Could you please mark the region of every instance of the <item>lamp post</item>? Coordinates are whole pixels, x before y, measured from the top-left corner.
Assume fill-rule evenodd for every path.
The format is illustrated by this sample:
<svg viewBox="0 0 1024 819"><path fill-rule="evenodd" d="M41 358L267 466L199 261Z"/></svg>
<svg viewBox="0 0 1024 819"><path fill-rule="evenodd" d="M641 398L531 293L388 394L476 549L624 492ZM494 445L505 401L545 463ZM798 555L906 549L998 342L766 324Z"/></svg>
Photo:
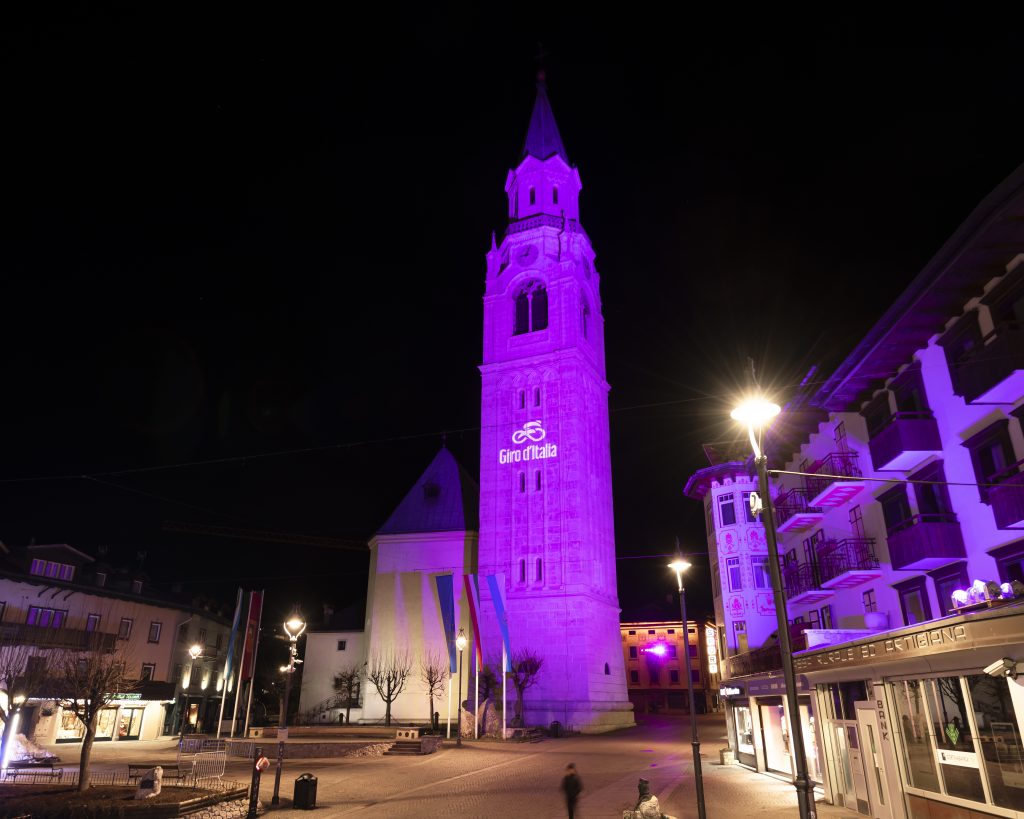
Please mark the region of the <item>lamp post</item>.
<svg viewBox="0 0 1024 819"><path fill-rule="evenodd" d="M675 572L677 580L683 633L685 637L684 653L689 702L694 779L697 803L698 819L705 819L706 815L700 752L700 742L696 717L695 700L689 646L689 634L683 580L683 573L690 568L691 564L687 562L679 555L668 566ZM698 633L698 647L700 637Z"/></svg>
<svg viewBox="0 0 1024 819"><path fill-rule="evenodd" d="M11 749L15 740L21 716L22 707L26 700L25 694L17 694L12 697L9 703L9 713L8 718L11 722L10 729L7 733L7 740L0 751L0 771L5 771L8 767L10 761Z"/></svg>
<svg viewBox="0 0 1024 819"><path fill-rule="evenodd" d="M296 609L283 624L284 629L289 641L289 663L279 669L285 676L285 691L279 719L278 732L278 754L273 795L271 805L279 805L279 791L283 762L284 742L287 737L287 713L292 679L296 665L301 664L302 660L297 658L297 640L304 633L307 624Z"/></svg>
<svg viewBox="0 0 1024 819"><path fill-rule="evenodd" d="M459 652L458 699L457 722L457 747L462 747L461 726L462 696L462 672L463 652L468 642L464 629L460 628L456 640L456 645Z"/></svg>
<svg viewBox="0 0 1024 819"><path fill-rule="evenodd" d="M755 458L762 512L761 516L765 531L777 624L782 667L786 689L786 709L789 719L796 771L794 782L797 794L800 819L815 819L816 815L812 783L808 774L806 756L799 714L799 705L796 687L785 597L783 591L773 504L771 499L767 467L767 457L762 451L758 437L781 409L778 405L760 396L747 401L731 411L731 418L746 426Z"/></svg>
<svg viewBox="0 0 1024 819"><path fill-rule="evenodd" d="M184 712L180 721L179 742L180 744L185 732L185 727L189 719L189 707L190 691L193 671L190 665L188 682L188 686L185 686L185 701ZM202 653L202 647L198 644L194 644L188 648L188 653L193 665Z"/></svg>

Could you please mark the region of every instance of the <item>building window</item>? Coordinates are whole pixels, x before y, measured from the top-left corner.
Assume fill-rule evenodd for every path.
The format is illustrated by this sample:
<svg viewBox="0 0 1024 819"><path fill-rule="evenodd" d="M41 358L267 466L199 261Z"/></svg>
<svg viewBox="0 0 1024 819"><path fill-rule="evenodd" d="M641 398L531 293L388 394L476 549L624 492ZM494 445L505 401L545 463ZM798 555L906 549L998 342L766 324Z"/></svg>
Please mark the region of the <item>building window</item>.
<svg viewBox="0 0 1024 819"><path fill-rule="evenodd" d="M198 642L201 646L205 647L207 644L207 632L206 628L200 628L198 631Z"/></svg>
<svg viewBox="0 0 1024 819"><path fill-rule="evenodd" d="M536 581L541 582L543 578L542 575L542 559L538 557L536 560Z"/></svg>
<svg viewBox="0 0 1024 819"><path fill-rule="evenodd" d="M519 478L519 489L520 493L525 493L526 489L526 478L524 472L519 472L518 476Z"/></svg>
<svg viewBox="0 0 1024 819"><path fill-rule="evenodd" d="M347 647L347 640L337 640L337 651L345 651Z"/></svg>
<svg viewBox="0 0 1024 819"><path fill-rule="evenodd" d="M862 604L865 613L868 613L877 611L877 603L875 590L871 589L862 593Z"/></svg>
<svg viewBox="0 0 1024 819"><path fill-rule="evenodd" d="M699 645L691 643L688 647L689 654L691 658L695 658L699 657Z"/></svg>
<svg viewBox="0 0 1024 819"><path fill-rule="evenodd" d="M984 484L997 484L1020 471L1010 438L1007 418L992 424L963 443L970 453L975 475L977 480L980 498L985 504L989 502L989 494L991 487Z"/></svg>
<svg viewBox="0 0 1024 819"><path fill-rule="evenodd" d="M932 618L925 577L917 577L893 585L899 596L904 625L908 626L928 621Z"/></svg>
<svg viewBox="0 0 1024 819"><path fill-rule="evenodd" d="M637 659L638 655L638 651L637 646L629 646L629 659Z"/></svg>
<svg viewBox="0 0 1024 819"><path fill-rule="evenodd" d="M826 605L820 609L820 627L823 629L830 629L834 628L833 610L831 605Z"/></svg>
<svg viewBox="0 0 1024 819"><path fill-rule="evenodd" d="M836 451L841 452L849 452L850 450L847 438L847 434L844 422L840 421L836 424L834 431L834 439Z"/></svg>
<svg viewBox="0 0 1024 819"><path fill-rule="evenodd" d="M606 662L604 665L604 671L605 675L610 675L610 667L609 663Z"/></svg>
<svg viewBox="0 0 1024 819"><path fill-rule="evenodd" d="M910 480L929 482L913 484L913 489L917 502L918 512L922 520L931 522L940 521L955 521L956 517L952 510L948 489L945 484L945 476L942 461L936 461L910 476Z"/></svg>
<svg viewBox="0 0 1024 819"><path fill-rule="evenodd" d="M525 559L521 559L519 563L519 579L521 583L526 583L526 563Z"/></svg>
<svg viewBox="0 0 1024 819"><path fill-rule="evenodd" d="M41 559L33 559L30 568L30 575L45 576L46 566L46 561Z"/></svg>
<svg viewBox="0 0 1024 819"><path fill-rule="evenodd" d="M558 194L558 190L557 186L552 186L552 202L555 206L559 204Z"/></svg>
<svg viewBox="0 0 1024 819"><path fill-rule="evenodd" d="M149 628L148 643L159 643L162 629L162 622L152 621Z"/></svg>
<svg viewBox="0 0 1024 819"><path fill-rule="evenodd" d="M938 344L943 347L955 394L963 396L963 387L960 375L961 363L971 356L972 352L981 347L983 342L978 320L978 309L973 309L957 320L955 324L938 340Z"/></svg>
<svg viewBox="0 0 1024 819"><path fill-rule="evenodd" d="M886 525L887 530L890 534L907 527L910 523L912 516L905 485L899 485L881 495L879 499Z"/></svg>
<svg viewBox="0 0 1024 819"><path fill-rule="evenodd" d="M88 615L86 621L86 626L85 630L88 632L96 632L99 628L101 618L100 614L93 613Z"/></svg>
<svg viewBox="0 0 1024 819"><path fill-rule="evenodd" d="M771 588L771 582L770 569L767 556L753 556L751 560L754 588L757 589L767 589Z"/></svg>
<svg viewBox="0 0 1024 819"><path fill-rule="evenodd" d="M151 663L142 663L142 671L140 680L154 680L156 664Z"/></svg>
<svg viewBox="0 0 1024 819"><path fill-rule="evenodd" d="M858 505L853 507L849 510L849 515L850 531L855 538L864 538L866 537L861 506Z"/></svg>
<svg viewBox="0 0 1024 819"><path fill-rule="evenodd" d="M670 670L670 683L675 684L679 684L679 674L678 670Z"/></svg>
<svg viewBox="0 0 1024 819"><path fill-rule="evenodd" d="M526 404L525 393L524 389L518 392L519 406L520 409L524 409Z"/></svg>
<svg viewBox="0 0 1024 819"><path fill-rule="evenodd" d="M143 582L140 580L133 580L131 585L132 593L137 594L141 594L143 585Z"/></svg>
<svg viewBox="0 0 1024 819"><path fill-rule="evenodd" d="M718 498L720 525L725 526L736 524L736 518L733 493L722 494Z"/></svg>
<svg viewBox="0 0 1024 819"><path fill-rule="evenodd" d="M668 656L671 660L677 657L677 645L668 645L667 648L668 652Z"/></svg>
<svg viewBox="0 0 1024 819"><path fill-rule="evenodd" d="M633 684L639 684L639 672L635 670L630 670L630 682Z"/></svg>
<svg viewBox="0 0 1024 819"><path fill-rule="evenodd" d="M637 634L635 630L629 630L628 633L628 634L632 636Z"/></svg>
<svg viewBox="0 0 1024 819"><path fill-rule="evenodd" d="M534 388L534 407L541 407L541 391L539 387Z"/></svg>
<svg viewBox="0 0 1024 819"><path fill-rule="evenodd" d="M675 634L675 629L670 629L667 629L667 634Z"/></svg>
<svg viewBox="0 0 1024 819"><path fill-rule="evenodd" d="M648 632L649 635L656 635L656 630L654 629L649 629Z"/></svg>
<svg viewBox="0 0 1024 819"><path fill-rule="evenodd" d="M130 639L133 623L133 619L129 618L121 618L118 634L118 639L125 640Z"/></svg>
<svg viewBox="0 0 1024 819"><path fill-rule="evenodd" d="M732 592L741 591L743 587L742 582L742 574L739 557L731 557L726 559L729 590Z"/></svg>
<svg viewBox="0 0 1024 819"><path fill-rule="evenodd" d="M539 282L533 282L520 291L515 300L515 315L514 334L519 335L546 329L548 325L548 298L545 286Z"/></svg>
<svg viewBox="0 0 1024 819"><path fill-rule="evenodd" d="M945 616L953 609L952 594L956 589L967 589L970 585L968 578L966 561L961 561L926 573L934 580L939 609L939 616Z"/></svg>
<svg viewBox="0 0 1024 819"><path fill-rule="evenodd" d="M588 305L584 303L581 309L581 328L584 339L588 338L589 332L589 323L590 313Z"/></svg>
<svg viewBox="0 0 1024 819"><path fill-rule="evenodd" d="M218 632L216 636L215 645L216 650L219 652L223 645L224 635L222 632Z"/></svg>
<svg viewBox="0 0 1024 819"><path fill-rule="evenodd" d="M44 607L30 606L25 624L42 628L62 628L66 622L68 610L62 610Z"/></svg>
<svg viewBox="0 0 1024 819"><path fill-rule="evenodd" d="M542 474L540 470L535 471L535 491L540 491L542 488Z"/></svg>
<svg viewBox="0 0 1024 819"><path fill-rule="evenodd" d="M1001 583L1017 581L1024 582L1024 540L1019 540L1002 547L992 550L988 553L995 559Z"/></svg>
<svg viewBox="0 0 1024 819"><path fill-rule="evenodd" d="M188 640L188 628L187 623L183 623L178 626L177 641L180 644L185 644Z"/></svg>
<svg viewBox="0 0 1024 819"><path fill-rule="evenodd" d="M743 491L741 495L745 518L744 518L747 523L756 523L756 518L753 512L750 501L752 495L752 491Z"/></svg>
<svg viewBox="0 0 1024 819"><path fill-rule="evenodd" d="M529 205L536 205L536 195L535 188L531 187L529 189Z"/></svg>
<svg viewBox="0 0 1024 819"><path fill-rule="evenodd" d="M95 582L97 587L105 587L106 582L107 578L107 573L103 572L97 572L95 576Z"/></svg>

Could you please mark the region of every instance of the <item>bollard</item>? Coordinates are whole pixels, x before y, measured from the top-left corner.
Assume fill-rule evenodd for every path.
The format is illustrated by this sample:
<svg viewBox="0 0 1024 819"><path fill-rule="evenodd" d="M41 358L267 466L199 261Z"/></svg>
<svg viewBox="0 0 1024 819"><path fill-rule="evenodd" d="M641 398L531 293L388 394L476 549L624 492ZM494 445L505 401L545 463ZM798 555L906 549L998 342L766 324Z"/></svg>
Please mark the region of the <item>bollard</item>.
<svg viewBox="0 0 1024 819"><path fill-rule="evenodd" d="M256 819L257 815L257 807L259 795L261 775L262 771L270 766L269 760L263 754L263 749L256 746L254 756L254 763L250 788L249 801L249 806L247 815L247 819Z"/></svg>
<svg viewBox="0 0 1024 819"><path fill-rule="evenodd" d="M271 804L275 806L280 803L279 792L282 769L285 744L283 740L278 742L278 756L275 777L274 791Z"/></svg>

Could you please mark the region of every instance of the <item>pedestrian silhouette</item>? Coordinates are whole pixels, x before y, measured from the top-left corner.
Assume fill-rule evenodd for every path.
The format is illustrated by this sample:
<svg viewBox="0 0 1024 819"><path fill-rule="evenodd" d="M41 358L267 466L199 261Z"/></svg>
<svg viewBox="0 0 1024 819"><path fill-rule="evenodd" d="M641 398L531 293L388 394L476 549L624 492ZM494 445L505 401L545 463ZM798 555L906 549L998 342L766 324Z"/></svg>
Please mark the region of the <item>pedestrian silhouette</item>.
<svg viewBox="0 0 1024 819"><path fill-rule="evenodd" d="M582 788L582 783L577 771L574 763L569 763L566 767L564 775L560 787L564 794L567 808L568 819L574 819L576 803Z"/></svg>

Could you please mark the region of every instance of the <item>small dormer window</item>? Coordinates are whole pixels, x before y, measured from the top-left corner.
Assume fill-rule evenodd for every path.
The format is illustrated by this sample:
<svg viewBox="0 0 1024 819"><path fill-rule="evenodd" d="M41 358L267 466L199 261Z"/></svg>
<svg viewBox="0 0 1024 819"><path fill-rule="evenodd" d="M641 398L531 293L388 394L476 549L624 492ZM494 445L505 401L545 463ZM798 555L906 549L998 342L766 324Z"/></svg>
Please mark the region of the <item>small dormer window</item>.
<svg viewBox="0 0 1024 819"><path fill-rule="evenodd" d="M137 579L132 581L131 588L133 594L141 594L143 585L143 581Z"/></svg>
<svg viewBox="0 0 1024 819"><path fill-rule="evenodd" d="M107 579L107 573L103 572L97 572L95 576L96 587L105 587Z"/></svg>
<svg viewBox="0 0 1024 819"><path fill-rule="evenodd" d="M45 576L46 565L46 561L41 559L33 559L30 568L30 574L38 576Z"/></svg>
<svg viewBox="0 0 1024 819"><path fill-rule="evenodd" d="M536 193L535 188L531 187L529 190L529 204L532 206L536 204Z"/></svg>
<svg viewBox="0 0 1024 819"><path fill-rule="evenodd" d="M552 202L555 206L559 204L558 193L558 189L556 185L552 189Z"/></svg>

